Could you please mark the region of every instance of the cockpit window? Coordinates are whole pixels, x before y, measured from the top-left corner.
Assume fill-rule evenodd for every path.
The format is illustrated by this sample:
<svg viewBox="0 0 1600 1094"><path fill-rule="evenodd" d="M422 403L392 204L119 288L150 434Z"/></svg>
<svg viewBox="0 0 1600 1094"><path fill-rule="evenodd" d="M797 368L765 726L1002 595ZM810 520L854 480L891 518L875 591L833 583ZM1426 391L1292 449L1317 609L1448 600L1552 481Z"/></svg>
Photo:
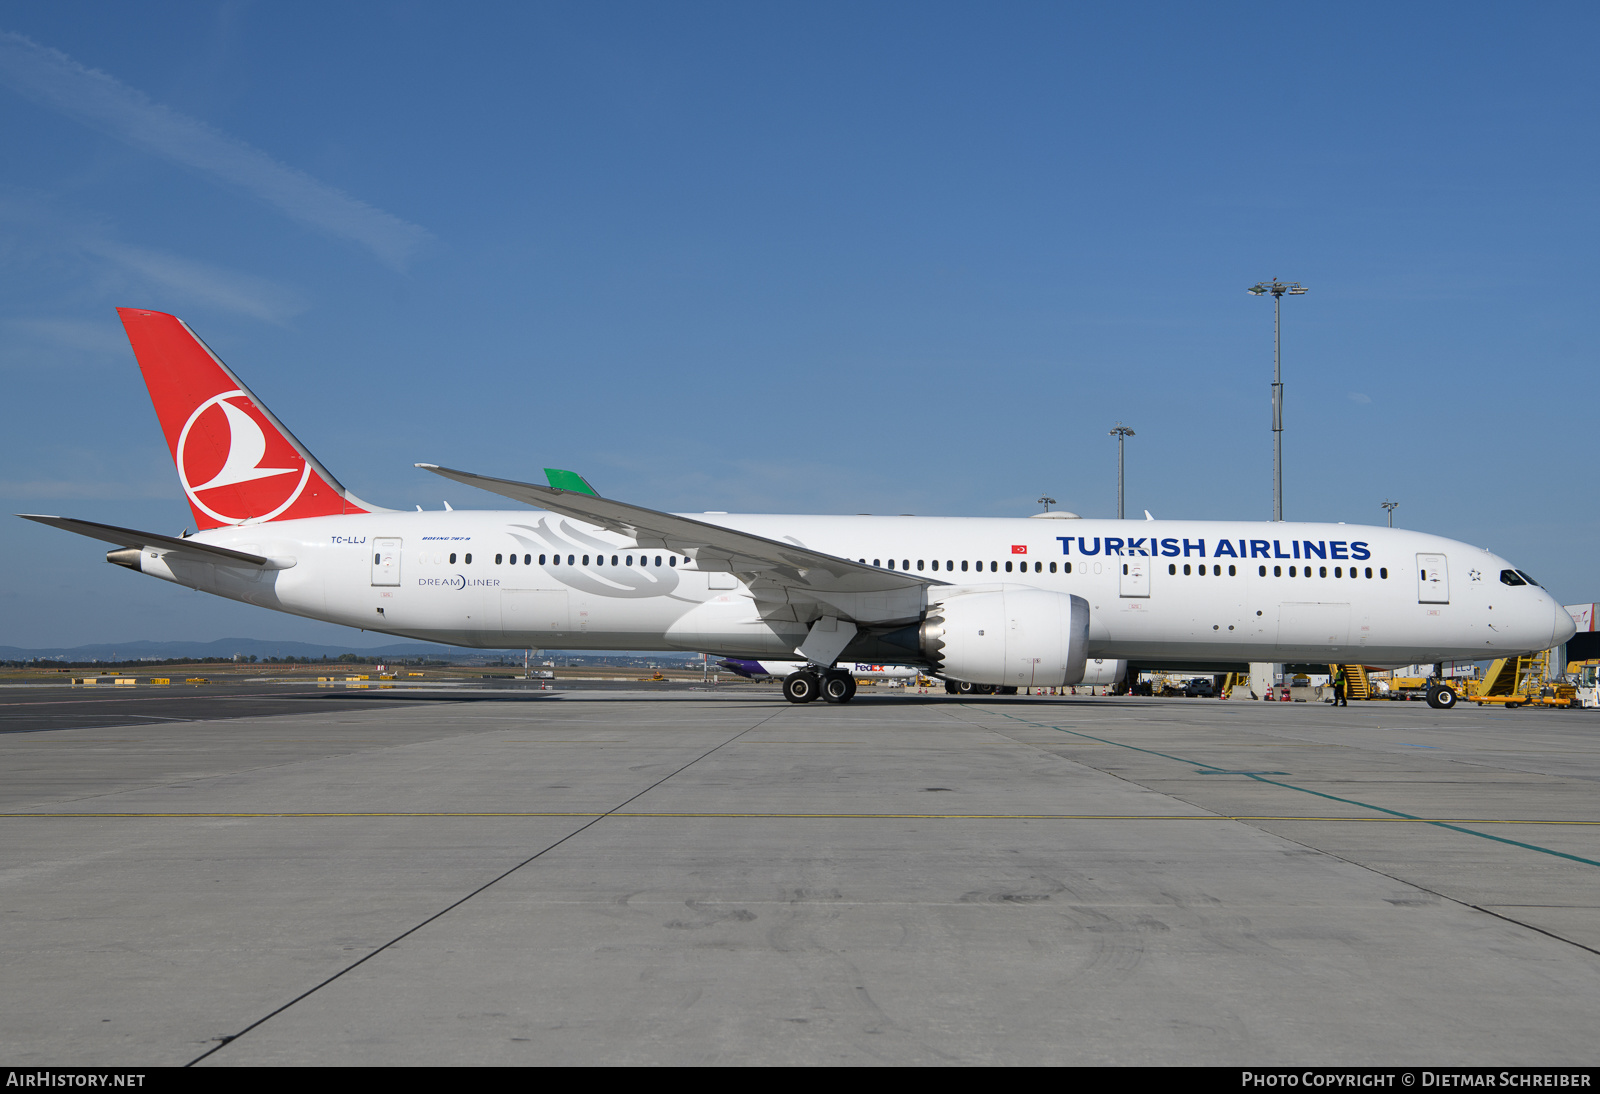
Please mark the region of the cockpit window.
<svg viewBox="0 0 1600 1094"><path fill-rule="evenodd" d="M1516 573L1525 580L1528 584L1541 587L1538 581L1524 571L1517 570Z"/></svg>
<svg viewBox="0 0 1600 1094"><path fill-rule="evenodd" d="M1501 570L1500 577L1500 581L1509 586L1522 586L1530 583L1526 579L1515 570L1509 569Z"/></svg>

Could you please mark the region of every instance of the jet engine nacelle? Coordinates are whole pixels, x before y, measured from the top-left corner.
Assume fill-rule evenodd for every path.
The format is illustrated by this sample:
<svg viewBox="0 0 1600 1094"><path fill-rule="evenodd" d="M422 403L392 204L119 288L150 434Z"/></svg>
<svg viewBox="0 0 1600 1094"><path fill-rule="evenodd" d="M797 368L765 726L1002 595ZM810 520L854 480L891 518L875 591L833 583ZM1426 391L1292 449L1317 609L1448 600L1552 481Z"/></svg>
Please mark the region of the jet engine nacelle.
<svg viewBox="0 0 1600 1094"><path fill-rule="evenodd" d="M1086 663L1083 678L1074 682L1078 685L1094 686L1119 684L1126 678L1128 664L1127 660L1103 659L1091 659Z"/></svg>
<svg viewBox="0 0 1600 1094"><path fill-rule="evenodd" d="M940 675L969 683L1030 687L1055 687L1080 683L1085 673L1090 609L1083 597L1019 586L991 586L980 589L940 588L930 589L930 605L920 629L921 649Z"/></svg>

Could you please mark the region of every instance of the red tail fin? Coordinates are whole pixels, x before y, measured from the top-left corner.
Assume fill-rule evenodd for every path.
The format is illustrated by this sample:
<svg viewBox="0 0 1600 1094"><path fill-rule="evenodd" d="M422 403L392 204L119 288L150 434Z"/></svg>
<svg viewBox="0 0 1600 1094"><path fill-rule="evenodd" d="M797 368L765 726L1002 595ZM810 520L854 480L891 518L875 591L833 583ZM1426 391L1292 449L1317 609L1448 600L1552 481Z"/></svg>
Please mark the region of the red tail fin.
<svg viewBox="0 0 1600 1094"><path fill-rule="evenodd" d="M181 320L161 312L118 308L199 529L319 516L367 512L373 508L351 496Z"/></svg>

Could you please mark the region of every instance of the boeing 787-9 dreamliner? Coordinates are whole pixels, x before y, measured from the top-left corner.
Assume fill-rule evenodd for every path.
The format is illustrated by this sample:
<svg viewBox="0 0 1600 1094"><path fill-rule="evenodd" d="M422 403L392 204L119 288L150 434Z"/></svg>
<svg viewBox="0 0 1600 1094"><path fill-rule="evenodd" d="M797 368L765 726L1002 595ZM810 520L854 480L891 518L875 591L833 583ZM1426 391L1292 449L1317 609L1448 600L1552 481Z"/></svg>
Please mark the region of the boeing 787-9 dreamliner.
<svg viewBox="0 0 1600 1094"><path fill-rule="evenodd" d="M344 488L179 318L150 310L119 309L199 530L179 538L49 515L28 518L116 545L106 559L146 575L261 607L393 635L470 647L697 651L736 659L800 661L783 686L790 701L849 700L855 684L838 660L915 666L951 682L1004 687L1057 687L1084 682L1090 661L1229 672L1252 662L1359 663L1379 666L1508 656L1558 646L1575 632L1570 616L1532 577L1486 549L1412 531L1338 524L666 513L602 497L577 473L550 469L545 486L419 463L434 474L505 497L528 509L404 512L367 504ZM1429 701L1449 707L1457 696L1438 684Z"/></svg>

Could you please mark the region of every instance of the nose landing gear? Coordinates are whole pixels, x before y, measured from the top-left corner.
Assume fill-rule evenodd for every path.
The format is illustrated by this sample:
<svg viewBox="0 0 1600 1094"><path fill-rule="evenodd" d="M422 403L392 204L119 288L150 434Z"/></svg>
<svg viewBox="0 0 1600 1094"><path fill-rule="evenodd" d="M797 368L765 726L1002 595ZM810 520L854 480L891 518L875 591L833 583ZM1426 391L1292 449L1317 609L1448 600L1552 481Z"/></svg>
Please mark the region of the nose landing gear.
<svg viewBox="0 0 1600 1094"><path fill-rule="evenodd" d="M1436 684L1428 688L1426 695L1426 703L1434 709L1447 710L1454 708L1457 702L1458 697L1456 693L1449 685L1441 684Z"/></svg>

